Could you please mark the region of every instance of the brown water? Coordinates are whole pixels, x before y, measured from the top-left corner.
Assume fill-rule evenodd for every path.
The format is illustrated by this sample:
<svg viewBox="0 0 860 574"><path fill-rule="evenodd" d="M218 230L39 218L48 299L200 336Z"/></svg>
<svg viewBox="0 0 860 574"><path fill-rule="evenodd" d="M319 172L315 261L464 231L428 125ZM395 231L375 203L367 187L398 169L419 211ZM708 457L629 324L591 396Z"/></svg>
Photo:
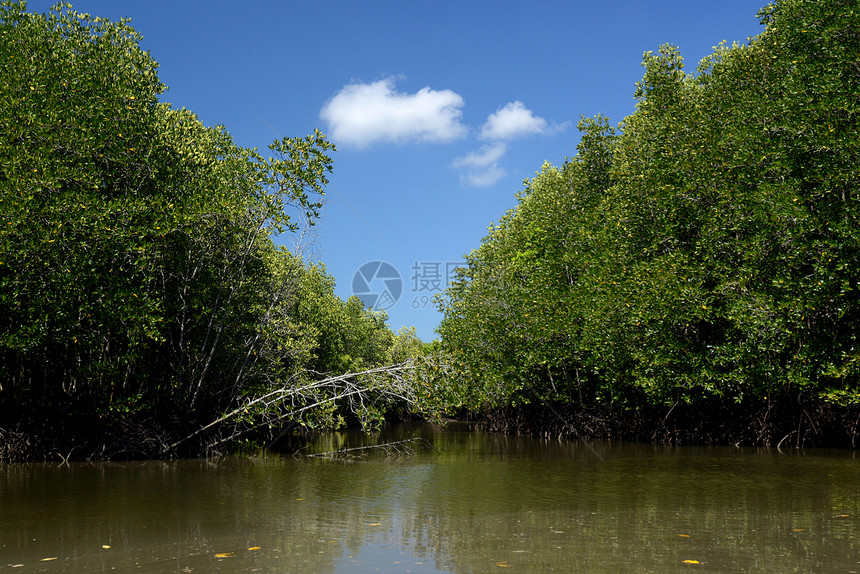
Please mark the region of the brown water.
<svg viewBox="0 0 860 574"><path fill-rule="evenodd" d="M296 573L673 572L860 572L860 457L853 451L786 451L721 448L665 448L642 445L544 441L425 427L406 431L428 437L440 451L397 457L376 453L349 462L289 457L169 462L0 466L0 570L19 572L235 572ZM327 436L311 448L319 450L358 445L358 436L340 433Z"/></svg>

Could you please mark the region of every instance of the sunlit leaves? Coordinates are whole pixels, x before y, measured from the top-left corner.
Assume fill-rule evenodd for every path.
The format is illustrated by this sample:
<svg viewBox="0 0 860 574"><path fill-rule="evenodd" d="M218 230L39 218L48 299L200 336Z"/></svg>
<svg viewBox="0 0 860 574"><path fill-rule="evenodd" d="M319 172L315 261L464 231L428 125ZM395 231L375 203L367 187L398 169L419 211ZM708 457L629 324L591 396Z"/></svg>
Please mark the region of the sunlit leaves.
<svg viewBox="0 0 860 574"><path fill-rule="evenodd" d="M494 224L481 246L467 258L468 268L441 301L446 316L440 329L444 345L478 377L471 384L480 399L493 405L541 396L553 400L587 399L671 404L715 399L742 402L804 395L853 405L860 374L855 336L858 313L856 270L859 254L857 91L860 86L860 13L846 3L785 0L772 4L760 14L767 30L744 45L721 45L689 76L677 47L667 45L643 57L644 75L636 90L637 111L623 121L617 135L602 118L584 121L577 156L560 168L545 167L518 196L519 205Z"/></svg>
<svg viewBox="0 0 860 574"><path fill-rule="evenodd" d="M271 145L271 157L237 146L223 127L205 127L193 113L156 100L164 89L156 74L157 62L139 46L140 36L127 24L81 14L62 4L46 15L28 14L23 3L5 1L0 8L0 291L0 409L15 405L22 413L30 409L104 417L220 408L231 403L246 385L292 374L319 345L307 336L317 325L302 322L292 307L304 262L272 245L272 235L314 223L332 163L328 154L334 148L318 130L305 138L284 138ZM319 365L321 369L336 368L332 362Z"/></svg>

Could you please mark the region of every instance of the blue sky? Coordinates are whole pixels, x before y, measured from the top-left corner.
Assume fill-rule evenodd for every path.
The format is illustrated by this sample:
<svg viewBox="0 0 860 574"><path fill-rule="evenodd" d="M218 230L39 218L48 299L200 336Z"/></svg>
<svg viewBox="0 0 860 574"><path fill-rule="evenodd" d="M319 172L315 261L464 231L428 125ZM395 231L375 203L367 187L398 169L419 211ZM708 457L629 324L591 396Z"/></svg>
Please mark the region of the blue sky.
<svg viewBox="0 0 860 574"><path fill-rule="evenodd" d="M515 195L545 161L558 165L575 152L579 117L605 114L615 125L634 110L634 84L642 77L641 54L668 42L680 47L689 71L722 40L743 42L763 31L756 17L765 0L589 1L545 2L501 1L414 2L404 1L286 1L78 0L72 4L77 11L114 19L126 16L143 36L142 46L160 63L159 78L170 87L163 100L194 111L206 125L224 124L239 145L264 149L275 138L306 135L319 128L337 144L323 218L314 230L314 242L307 255L324 263L337 282L337 294L345 298L353 294L354 276L366 262L383 261L391 266L364 266L368 281L355 283L364 295L396 294L396 277L381 278L379 271L395 269L403 286L396 304L387 308L390 327L415 326L421 339L430 340L441 317L430 302L449 269L480 244L488 225L515 205ZM30 1L29 11L46 12L54 2Z"/></svg>

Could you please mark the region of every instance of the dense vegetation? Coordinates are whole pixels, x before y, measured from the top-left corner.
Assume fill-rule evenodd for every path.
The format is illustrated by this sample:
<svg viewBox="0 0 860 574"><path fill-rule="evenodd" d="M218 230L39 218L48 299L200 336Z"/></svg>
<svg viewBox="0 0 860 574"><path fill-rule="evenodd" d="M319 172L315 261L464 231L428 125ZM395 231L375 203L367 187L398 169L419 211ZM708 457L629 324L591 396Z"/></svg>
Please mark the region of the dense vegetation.
<svg viewBox="0 0 860 574"><path fill-rule="evenodd" d="M560 167L545 165L518 196L518 206L490 227L488 237L467 258L467 268L441 299L441 342L462 374L445 380L452 401L472 410L517 406L533 415L542 404L572 420L588 410L605 418L570 431L604 436L663 437L669 440L726 440L765 443L829 437L835 443L857 445L860 396L860 153L860 10L853 0L778 0L759 13L765 31L744 45L721 45L689 75L677 47L667 45L644 56L644 76L637 86L635 112L614 129L605 117L582 119L579 152ZM609 429L607 415L633 427L645 420L639 436ZM670 427L683 415L687 430Z"/></svg>
<svg viewBox="0 0 860 574"><path fill-rule="evenodd" d="M321 265L309 264L273 241L278 236L312 224L318 216L333 147L321 133L273 142L269 156L237 146L223 127L204 127L192 113L158 101L165 88L157 76L157 63L139 47L139 36L129 25L74 12L69 4L59 5L48 15L27 14L24 1L0 4L0 443L0 457L49 456L52 450L65 457L164 455L204 444L180 439L196 426L232 411L228 436L263 427L279 430L285 423L336 424L353 411L369 420L383 412L373 401L387 394L379 377L321 382L327 374L341 375L401 361L421 345L412 332L391 333L384 315L366 310L356 298L344 302L335 296L333 280ZM362 399L345 410L343 397Z"/></svg>
<svg viewBox="0 0 860 574"><path fill-rule="evenodd" d="M47 15L28 14L25 2L0 3L0 459L51 457L99 458L200 454L247 437L270 440L297 426L332 427L350 418L372 426L393 409L485 414L496 427L652 440L804 444L812 440L856 446L860 431L860 284L860 153L860 10L849 0L778 0L759 14L766 31L744 45L721 45L689 75L678 49L668 45L645 55L635 112L614 128L604 116L581 120L578 153L559 167L545 165L518 196L519 204L497 222L438 303L444 314L437 343L423 346L411 330L392 334L383 315L335 296L332 276L278 244L318 219L334 146L320 133L275 141L266 155L236 145L223 127L206 127L190 112L163 102L156 61L139 47L139 35L127 24L79 14L63 3Z"/></svg>

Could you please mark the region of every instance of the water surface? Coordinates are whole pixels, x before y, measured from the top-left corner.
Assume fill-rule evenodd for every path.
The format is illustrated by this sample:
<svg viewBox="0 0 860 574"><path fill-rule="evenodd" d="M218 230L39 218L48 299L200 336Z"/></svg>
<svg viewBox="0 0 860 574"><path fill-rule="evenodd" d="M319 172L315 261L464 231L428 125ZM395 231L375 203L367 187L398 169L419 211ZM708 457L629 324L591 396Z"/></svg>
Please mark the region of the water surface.
<svg viewBox="0 0 860 574"><path fill-rule="evenodd" d="M379 451L345 461L285 456L205 461L0 466L0 569L18 572L138 572L385 573L582 572L860 572L860 461L854 451L786 451L726 448L671 448L642 445L551 441L481 434L457 427L441 431L419 426L378 438L382 441L421 435L432 441L437 451L390 457ZM306 453L361 445L361 436L337 432L300 451Z"/></svg>

